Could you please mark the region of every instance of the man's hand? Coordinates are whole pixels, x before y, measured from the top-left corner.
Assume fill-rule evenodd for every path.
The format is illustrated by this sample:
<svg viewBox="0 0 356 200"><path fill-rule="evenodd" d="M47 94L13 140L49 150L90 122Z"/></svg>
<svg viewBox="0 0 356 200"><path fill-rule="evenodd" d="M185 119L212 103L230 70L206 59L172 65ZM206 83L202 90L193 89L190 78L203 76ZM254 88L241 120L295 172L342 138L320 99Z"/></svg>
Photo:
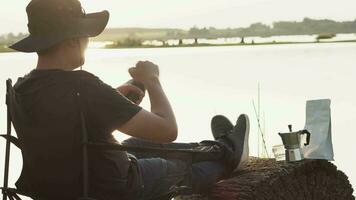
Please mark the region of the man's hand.
<svg viewBox="0 0 356 200"><path fill-rule="evenodd" d="M133 93L138 94L139 98L139 100L135 102L134 103L138 105L141 103L143 98L144 98L145 94L141 89L133 85L129 84L126 84L122 85L115 89L118 91L123 95L126 96L130 93Z"/></svg>
<svg viewBox="0 0 356 200"><path fill-rule="evenodd" d="M129 68L129 73L133 79L144 84L145 85L152 80L158 79L159 75L159 69L157 65L149 61L139 61L136 65L135 67Z"/></svg>

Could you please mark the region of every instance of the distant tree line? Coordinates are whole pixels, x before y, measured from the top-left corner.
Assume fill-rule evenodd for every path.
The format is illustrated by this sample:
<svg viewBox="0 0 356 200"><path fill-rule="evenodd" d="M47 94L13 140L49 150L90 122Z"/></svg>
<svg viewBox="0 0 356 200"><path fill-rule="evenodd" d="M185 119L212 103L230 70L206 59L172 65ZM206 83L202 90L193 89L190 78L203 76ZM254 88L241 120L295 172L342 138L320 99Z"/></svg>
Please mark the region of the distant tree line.
<svg viewBox="0 0 356 200"><path fill-rule="evenodd" d="M27 35L28 34L20 33L16 34L12 33L7 33L9 34L0 35L0 46L11 44L17 41L26 37Z"/></svg>
<svg viewBox="0 0 356 200"><path fill-rule="evenodd" d="M194 27L189 30L187 34L188 37L204 37L208 38L225 37L237 37L256 36L260 36L265 37L279 35L299 35L322 34L352 33L356 33L356 19L353 21L338 22L331 20L326 19L322 20L316 20L308 18L304 18L304 20L300 22L281 21L275 22L271 26L261 23L256 23L252 24L248 27L244 28L235 28L217 29L213 27L206 28L202 28ZM171 36L175 34L170 33Z"/></svg>
<svg viewBox="0 0 356 200"><path fill-rule="evenodd" d="M142 40L138 38L133 37L129 37L122 40L118 41L117 41L112 44L106 45L106 48L115 48L119 47L123 48L132 47L141 47L142 45Z"/></svg>

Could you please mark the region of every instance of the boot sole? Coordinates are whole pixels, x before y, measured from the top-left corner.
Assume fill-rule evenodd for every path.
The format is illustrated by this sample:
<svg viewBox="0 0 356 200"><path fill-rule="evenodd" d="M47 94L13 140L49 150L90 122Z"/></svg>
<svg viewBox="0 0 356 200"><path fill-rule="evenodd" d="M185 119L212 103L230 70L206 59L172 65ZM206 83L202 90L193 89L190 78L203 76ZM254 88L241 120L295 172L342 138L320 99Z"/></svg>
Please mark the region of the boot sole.
<svg viewBox="0 0 356 200"><path fill-rule="evenodd" d="M249 154L249 139L250 125L249 118L246 114L242 114L245 116L246 120L246 127L244 139L244 144L243 151L241 157L241 159L236 169L237 170L241 168L244 164L248 162Z"/></svg>

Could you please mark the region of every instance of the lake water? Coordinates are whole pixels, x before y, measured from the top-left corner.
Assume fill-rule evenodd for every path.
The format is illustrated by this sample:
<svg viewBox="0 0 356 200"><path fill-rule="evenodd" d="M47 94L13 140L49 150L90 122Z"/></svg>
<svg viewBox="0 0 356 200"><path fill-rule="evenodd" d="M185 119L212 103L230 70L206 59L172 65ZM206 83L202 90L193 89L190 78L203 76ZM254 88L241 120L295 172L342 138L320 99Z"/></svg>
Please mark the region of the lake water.
<svg viewBox="0 0 356 200"><path fill-rule="evenodd" d="M161 71L161 81L175 111L179 128L178 142L198 141L212 138L210 131L210 120L213 115L223 114L235 121L240 113L245 113L250 116L251 126L250 146L252 155L257 155L260 150L258 143L258 126L252 101L254 100L257 107L258 85L260 85L262 126L265 131L267 147L270 155L272 145L281 144L278 132L287 131L287 124L293 124L294 130L303 129L305 121L305 101L312 99L330 98L332 102L332 129L335 158L335 164L349 176L352 184L356 186L356 157L352 149L356 143L356 133L354 125L356 121L356 94L355 90L356 80L356 43L275 45L255 46L204 47L186 48L123 49L89 49L87 53L87 61L84 68L100 77L103 81L113 86L117 86L125 82L130 78L127 72L128 68L135 65L138 60L149 60L159 64ZM22 75L34 68L36 61L36 54L8 53L1 53L0 58L0 133L6 133L5 81L9 77L15 81L17 77ZM20 152L13 147L10 182L14 183L18 176L22 165ZM0 181L3 177L3 169L4 141L0 139ZM149 110L149 100L145 99L142 105ZM120 141L125 138L121 133L114 133Z"/></svg>

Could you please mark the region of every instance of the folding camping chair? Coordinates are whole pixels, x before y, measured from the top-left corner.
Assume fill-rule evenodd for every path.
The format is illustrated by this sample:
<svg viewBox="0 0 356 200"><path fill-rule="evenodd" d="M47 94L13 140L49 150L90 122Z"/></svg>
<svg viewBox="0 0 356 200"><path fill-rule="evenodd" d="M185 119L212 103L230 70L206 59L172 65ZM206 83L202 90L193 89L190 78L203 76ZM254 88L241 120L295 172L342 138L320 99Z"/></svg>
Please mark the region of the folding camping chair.
<svg viewBox="0 0 356 200"><path fill-rule="evenodd" d="M92 149L96 150L107 149L121 151L147 152L158 153L164 153L166 155L170 153L176 153L189 154L189 155L205 153L200 151L188 149L177 149L155 148L151 148L138 146L128 145L111 144L99 143L93 143L88 141L88 136L84 116L81 107L81 114L80 112L82 131L82 167L83 165L82 174L82 197L79 197L78 200L96 200L89 197L89 185L88 162L88 149ZM7 116L7 133L4 135L0 135L2 137L6 139L5 152L5 159L4 176L3 187L0 188L2 191L3 196L3 200L7 200L7 198L11 200L21 200L20 195L30 197L35 200L39 199L43 200L43 198L33 196L17 189L8 187L9 170L10 154L10 145L11 143L20 149L22 153L22 156L24 156L21 146L21 140L11 135L11 125L13 124L15 109L19 109L16 105L16 93L12 85L11 79L6 80L6 94ZM190 188L184 186L182 187L178 187L172 188L171 192L167 194L163 194L159 199L166 200L171 198L180 194L191 194ZM80 98L80 93L78 93L78 98Z"/></svg>

